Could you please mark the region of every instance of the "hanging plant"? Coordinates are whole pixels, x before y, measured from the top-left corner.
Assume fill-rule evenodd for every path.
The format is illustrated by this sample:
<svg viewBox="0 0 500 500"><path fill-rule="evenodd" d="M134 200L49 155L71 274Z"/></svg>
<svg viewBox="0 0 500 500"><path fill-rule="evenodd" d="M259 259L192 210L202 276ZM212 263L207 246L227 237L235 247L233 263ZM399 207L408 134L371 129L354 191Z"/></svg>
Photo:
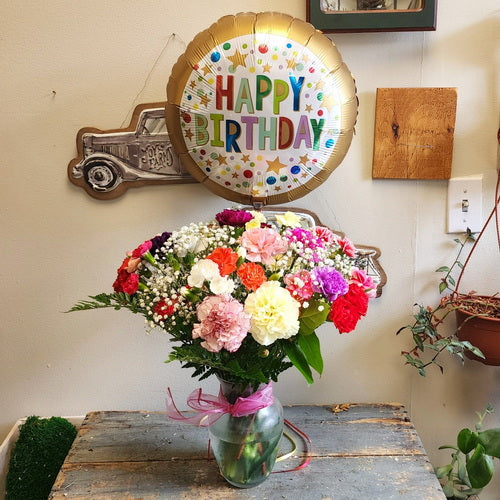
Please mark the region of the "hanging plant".
<svg viewBox="0 0 500 500"><path fill-rule="evenodd" d="M469 229L462 239L454 239L459 247L457 255L451 266L440 267L436 272L445 273L439 283L439 291L442 296L438 305L434 307L415 304L418 309L414 317L414 323L400 328L396 334L406 330L411 332L414 345L410 350L402 352L407 364L415 367L422 376L426 376L426 368L434 363L443 371L439 358L442 353L447 352L458 357L463 361L465 356L492 365L500 365L500 297L498 292L488 296L478 294L475 290L464 294L458 290L466 268L491 219L495 218L497 242L500 252L500 236L498 214L498 205L500 201L500 172L498 170L494 205L477 238ZM442 334L441 330L446 318L454 311L457 321L455 330L449 335ZM463 265L461 261L463 251L472 241L473 245ZM426 350L434 351L430 361L421 360L421 354ZM453 278L457 269L461 269L457 279Z"/></svg>

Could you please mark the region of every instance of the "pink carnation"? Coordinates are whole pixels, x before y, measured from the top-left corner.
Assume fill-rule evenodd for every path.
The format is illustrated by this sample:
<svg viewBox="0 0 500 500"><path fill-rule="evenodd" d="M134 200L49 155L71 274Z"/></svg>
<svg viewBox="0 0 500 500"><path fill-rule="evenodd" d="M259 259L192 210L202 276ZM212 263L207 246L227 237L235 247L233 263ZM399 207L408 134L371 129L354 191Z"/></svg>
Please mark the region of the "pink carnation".
<svg viewBox="0 0 500 500"><path fill-rule="evenodd" d="M274 256L275 256L287 250L288 246L287 242L275 231L269 228L254 228L245 231L240 238L240 243L247 251L246 259L252 262L261 262L265 264L271 264L274 260Z"/></svg>
<svg viewBox="0 0 500 500"><path fill-rule="evenodd" d="M128 256L135 258L139 258L150 250L152 246L152 242L151 240L147 240L131 252L129 252Z"/></svg>
<svg viewBox="0 0 500 500"><path fill-rule="evenodd" d="M324 243L330 244L336 241L338 237L328 228L321 226L316 226L314 230L315 235L321 239Z"/></svg>
<svg viewBox="0 0 500 500"><path fill-rule="evenodd" d="M311 298L313 294L312 279L310 273L307 271L303 270L294 274L290 274L285 276L283 280L286 286L286 288L297 301L302 302Z"/></svg>
<svg viewBox="0 0 500 500"><path fill-rule="evenodd" d="M344 253L348 256L352 258L356 257L356 253L357 251L353 243L348 238L344 237L345 238L340 239L337 241L340 247Z"/></svg>
<svg viewBox="0 0 500 500"><path fill-rule="evenodd" d="M230 352L234 352L238 350L250 327L250 316L243 311L243 305L229 295L217 295L206 297L197 307L197 316L200 323L195 323L192 334L193 339L200 338L204 340L200 345L210 352L218 352L223 348Z"/></svg>
<svg viewBox="0 0 500 500"><path fill-rule="evenodd" d="M136 272L139 267L140 262L141 264L141 259L139 258L132 257L128 258L128 264L126 268L127 272L131 273Z"/></svg>
<svg viewBox="0 0 500 500"><path fill-rule="evenodd" d="M377 285L370 276L369 277L363 269L353 268L349 282L351 284L355 284L363 288L363 289L369 298L374 298L376 295L376 291Z"/></svg>

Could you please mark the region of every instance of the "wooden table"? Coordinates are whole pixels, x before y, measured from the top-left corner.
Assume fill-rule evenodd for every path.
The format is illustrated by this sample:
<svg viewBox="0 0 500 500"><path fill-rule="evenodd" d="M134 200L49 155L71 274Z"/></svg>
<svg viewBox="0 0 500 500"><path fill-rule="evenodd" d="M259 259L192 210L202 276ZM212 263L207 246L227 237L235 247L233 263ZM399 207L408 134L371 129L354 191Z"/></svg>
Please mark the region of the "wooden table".
<svg viewBox="0 0 500 500"><path fill-rule="evenodd" d="M274 473L262 484L254 488L243 490L231 487L220 476L214 459L208 456L208 430L169 420L163 413L99 411L87 415L57 478L49 498L55 500L88 498L98 500L128 499L235 500L241 499L340 500L372 500L383 499L424 500L445 499L419 438L403 407L396 404L353 404L345 411L334 413L331 406L294 406L285 408L285 417L309 436L312 442L312 461L307 467L294 472ZM274 470L290 469L301 463L303 456L300 450L294 457L277 463ZM284 452L291 446L287 439L283 439L281 445Z"/></svg>

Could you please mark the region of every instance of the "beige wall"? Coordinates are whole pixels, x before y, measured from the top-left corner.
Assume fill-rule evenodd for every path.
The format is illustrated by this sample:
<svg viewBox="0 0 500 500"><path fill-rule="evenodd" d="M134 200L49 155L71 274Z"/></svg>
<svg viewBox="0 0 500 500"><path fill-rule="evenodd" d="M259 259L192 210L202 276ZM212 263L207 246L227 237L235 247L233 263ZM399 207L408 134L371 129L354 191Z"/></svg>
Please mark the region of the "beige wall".
<svg viewBox="0 0 500 500"><path fill-rule="evenodd" d="M132 190L116 201L98 202L66 180L66 165L76 155L75 134L83 125L112 129L128 122L130 111L136 103L163 100L171 66L184 49L187 42L223 15L248 10L248 1L182 2L164 0L0 1L0 105L1 274L0 377L0 441L17 418L27 415L76 415L99 409L162 409L165 389L169 385L180 400L198 384L176 365L163 365L169 351L168 339L160 333L145 335L142 318L112 311L63 314L73 303L89 294L109 289L124 252L154 233L201 219L231 204L198 185L162 186ZM484 205L492 200L497 157L496 136L499 114L499 13L497 0L440 0L437 32L354 34L331 35L356 79L360 103L357 133L345 161L317 191L293 204L313 210L332 228L345 231L356 242L380 247L389 282L355 333L340 335L325 325L320 332L327 367L321 380L309 388L293 371L283 375L276 391L283 402L399 401L405 403L435 466L448 458L447 452L437 452L437 445L452 441L459 427L473 423L474 413L490 402L498 409L490 424L500 424L500 369L470 362L463 367L453 359L446 360L444 376L434 369L423 379L404 366L399 352L409 346L408 339L394 336L398 327L410 321L413 302L437 300L434 269L449 262L453 251L452 236L445 234L446 181L387 181L370 179L376 87L457 86L458 103L452 176L484 173ZM498 280L498 259L491 231L483 245L486 253L476 261L474 286L494 287ZM269 0L252 2L252 10L277 10L305 19L305 0ZM213 381L203 385L214 389Z"/></svg>

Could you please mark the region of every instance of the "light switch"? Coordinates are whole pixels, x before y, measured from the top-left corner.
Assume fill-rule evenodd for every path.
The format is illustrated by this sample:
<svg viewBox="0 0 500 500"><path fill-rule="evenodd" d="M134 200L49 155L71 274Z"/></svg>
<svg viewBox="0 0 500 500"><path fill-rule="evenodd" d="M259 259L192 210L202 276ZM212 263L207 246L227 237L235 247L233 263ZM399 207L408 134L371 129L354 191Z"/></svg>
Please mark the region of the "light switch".
<svg viewBox="0 0 500 500"><path fill-rule="evenodd" d="M468 228L473 232L480 232L482 225L482 174L470 176L451 178L448 184L448 216L447 233L458 233L465 232Z"/></svg>

